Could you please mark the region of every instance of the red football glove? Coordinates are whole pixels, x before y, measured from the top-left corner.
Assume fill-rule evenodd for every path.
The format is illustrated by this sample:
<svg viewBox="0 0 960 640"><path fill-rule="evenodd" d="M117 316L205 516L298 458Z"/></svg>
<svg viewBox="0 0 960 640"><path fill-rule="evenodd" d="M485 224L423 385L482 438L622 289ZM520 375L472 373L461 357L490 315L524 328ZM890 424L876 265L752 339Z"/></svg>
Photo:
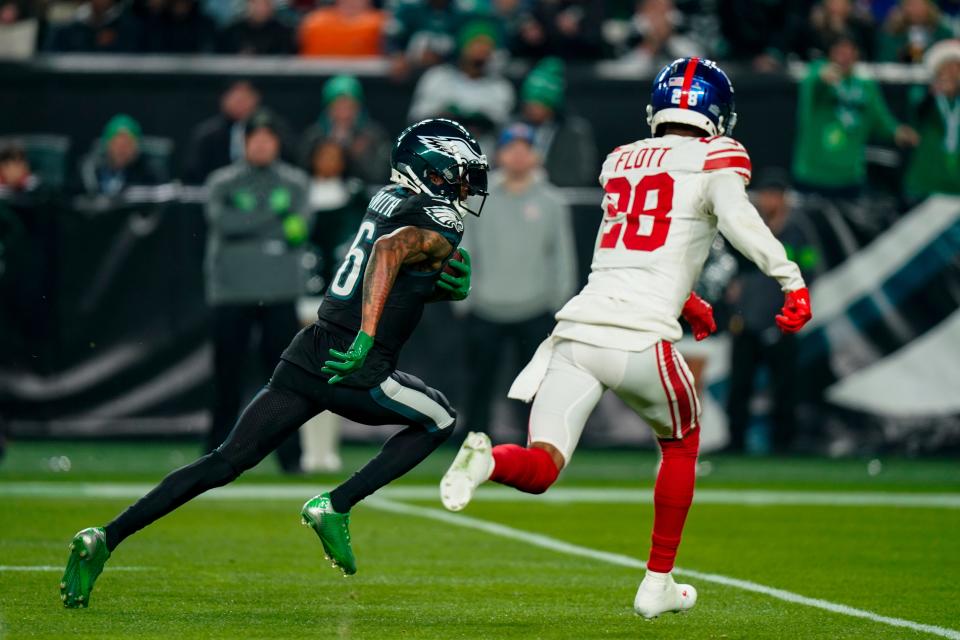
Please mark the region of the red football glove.
<svg viewBox="0 0 960 640"><path fill-rule="evenodd" d="M781 315L777 315L775 319L778 326L783 333L797 333L812 317L809 294L807 287L798 290L786 292L784 305L781 311Z"/></svg>
<svg viewBox="0 0 960 640"><path fill-rule="evenodd" d="M713 310L711 305L692 292L684 304L681 314L693 331L695 339L699 341L706 338L717 330L717 326L713 316Z"/></svg>

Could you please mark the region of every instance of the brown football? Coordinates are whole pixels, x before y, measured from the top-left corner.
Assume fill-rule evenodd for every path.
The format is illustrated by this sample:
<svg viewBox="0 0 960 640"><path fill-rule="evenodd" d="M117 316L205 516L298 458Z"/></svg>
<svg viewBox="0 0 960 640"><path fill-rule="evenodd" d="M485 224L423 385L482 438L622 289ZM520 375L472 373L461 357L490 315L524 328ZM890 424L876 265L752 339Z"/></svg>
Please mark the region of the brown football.
<svg viewBox="0 0 960 640"><path fill-rule="evenodd" d="M444 272L458 277L461 275L460 272L450 266L449 263L450 261L455 260L462 262L463 258L462 253L458 247L450 257L444 267Z"/></svg>

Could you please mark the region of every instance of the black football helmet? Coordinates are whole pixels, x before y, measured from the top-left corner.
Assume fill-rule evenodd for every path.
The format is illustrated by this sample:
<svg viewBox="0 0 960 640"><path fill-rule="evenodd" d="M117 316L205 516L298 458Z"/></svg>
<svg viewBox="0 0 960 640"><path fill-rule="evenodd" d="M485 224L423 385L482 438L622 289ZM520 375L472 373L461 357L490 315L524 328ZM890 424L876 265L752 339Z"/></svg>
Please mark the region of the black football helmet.
<svg viewBox="0 0 960 640"><path fill-rule="evenodd" d="M436 118L422 121L410 126L401 133L394 144L391 155L391 180L412 190L447 199L462 216L468 213L479 216L487 195L487 175L489 164L479 145L469 132L457 122L448 119ZM430 175L440 176L441 184L435 184Z"/></svg>

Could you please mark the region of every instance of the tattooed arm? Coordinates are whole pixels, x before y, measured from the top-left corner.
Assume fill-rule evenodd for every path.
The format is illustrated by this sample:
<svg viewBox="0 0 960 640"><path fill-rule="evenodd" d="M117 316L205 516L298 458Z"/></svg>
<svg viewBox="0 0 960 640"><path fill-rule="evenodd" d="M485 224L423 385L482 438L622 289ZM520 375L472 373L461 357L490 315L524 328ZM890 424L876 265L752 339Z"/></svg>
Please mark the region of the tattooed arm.
<svg viewBox="0 0 960 640"><path fill-rule="evenodd" d="M375 243L364 274L361 331L371 336L375 336L377 327L388 297L401 266L423 262L438 265L452 252L452 245L437 232L415 227L407 226L381 238Z"/></svg>

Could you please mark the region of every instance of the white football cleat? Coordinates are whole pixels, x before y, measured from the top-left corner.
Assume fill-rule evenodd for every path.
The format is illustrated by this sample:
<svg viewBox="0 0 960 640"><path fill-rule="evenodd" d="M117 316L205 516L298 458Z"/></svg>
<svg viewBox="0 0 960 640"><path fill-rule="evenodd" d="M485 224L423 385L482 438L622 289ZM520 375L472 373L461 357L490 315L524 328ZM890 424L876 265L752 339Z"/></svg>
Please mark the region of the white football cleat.
<svg viewBox="0 0 960 640"><path fill-rule="evenodd" d="M697 590L689 584L676 584L671 573L660 573L648 571L639 588L634 603L634 609L636 613L648 619L654 618L663 613L671 612L675 613L690 610L697 602Z"/></svg>
<svg viewBox="0 0 960 640"><path fill-rule="evenodd" d="M466 507L472 498L477 487L488 479L493 471L494 463L490 438L484 433L470 431L450 467L443 477L440 484L441 501L444 507L451 511L459 511Z"/></svg>

